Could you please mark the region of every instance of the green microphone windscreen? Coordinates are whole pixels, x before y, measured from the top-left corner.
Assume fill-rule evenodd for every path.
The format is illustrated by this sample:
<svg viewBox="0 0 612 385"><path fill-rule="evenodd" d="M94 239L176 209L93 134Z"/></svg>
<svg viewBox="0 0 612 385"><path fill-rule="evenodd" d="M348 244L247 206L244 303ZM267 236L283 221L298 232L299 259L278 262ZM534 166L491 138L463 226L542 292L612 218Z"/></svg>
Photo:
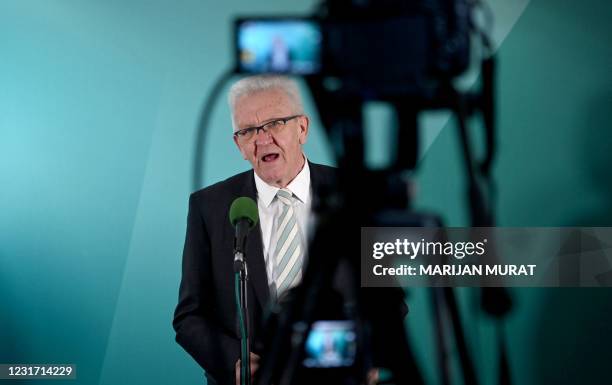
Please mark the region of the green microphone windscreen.
<svg viewBox="0 0 612 385"><path fill-rule="evenodd" d="M257 224L258 218L258 210L257 205L253 199L248 197L239 197L234 200L230 206L229 215L230 222L235 226L237 222L241 219L245 218L249 220L249 228L253 228Z"/></svg>

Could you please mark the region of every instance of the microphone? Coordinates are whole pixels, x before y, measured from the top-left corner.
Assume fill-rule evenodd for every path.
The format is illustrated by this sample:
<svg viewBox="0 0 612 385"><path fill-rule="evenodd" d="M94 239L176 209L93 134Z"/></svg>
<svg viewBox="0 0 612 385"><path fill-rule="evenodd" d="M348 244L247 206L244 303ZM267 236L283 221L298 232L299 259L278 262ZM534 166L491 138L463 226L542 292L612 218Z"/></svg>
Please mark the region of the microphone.
<svg viewBox="0 0 612 385"><path fill-rule="evenodd" d="M240 351L242 384L251 384L250 367L249 318L247 288L248 275L247 266L245 259L246 238L250 230L257 224L258 218L258 211L257 206L254 200L248 197L238 197L232 203L230 207L229 214L230 223L235 227L234 250L234 271L236 286L236 304L238 309L240 330L241 347Z"/></svg>
<svg viewBox="0 0 612 385"><path fill-rule="evenodd" d="M234 251L235 256L238 253L244 255L247 235L250 230L258 223L258 211L257 206L254 200L248 197L239 197L234 200L230 206L229 215L230 222L235 228Z"/></svg>

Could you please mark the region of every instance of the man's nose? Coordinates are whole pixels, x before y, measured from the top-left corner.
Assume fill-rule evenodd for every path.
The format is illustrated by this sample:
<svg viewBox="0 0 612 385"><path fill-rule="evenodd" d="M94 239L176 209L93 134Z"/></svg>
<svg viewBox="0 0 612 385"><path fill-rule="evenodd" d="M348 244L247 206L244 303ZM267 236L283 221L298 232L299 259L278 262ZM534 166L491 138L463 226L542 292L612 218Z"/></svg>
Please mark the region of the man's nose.
<svg viewBox="0 0 612 385"><path fill-rule="evenodd" d="M272 142L272 139L271 134L263 129L259 129L256 131L255 138L255 144L260 145L268 144Z"/></svg>

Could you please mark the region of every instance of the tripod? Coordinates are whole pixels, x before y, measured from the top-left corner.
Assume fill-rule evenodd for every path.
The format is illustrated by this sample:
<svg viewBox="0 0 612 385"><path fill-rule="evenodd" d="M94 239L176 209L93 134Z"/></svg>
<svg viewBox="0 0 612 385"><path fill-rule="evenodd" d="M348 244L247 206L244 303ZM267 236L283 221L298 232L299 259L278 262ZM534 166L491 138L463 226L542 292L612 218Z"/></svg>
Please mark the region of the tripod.
<svg viewBox="0 0 612 385"><path fill-rule="evenodd" d="M309 250L309 262L304 273L302 284L297 287L274 323L275 334L270 339L258 380L260 384L300 384L314 380L345 384L358 384L365 378L368 370L374 367L388 367L396 384L424 384L404 329L405 306L401 289L362 289L359 284L359 226L440 227L442 223L437 216L418 214L410 210L410 198L407 187L402 178L405 172L416 169L418 158L418 138L417 116L420 111L432 109L450 109L457 119L466 178L466 189L472 226L493 226L490 169L495 151L493 97L494 60L490 57L482 62L483 88L480 94L462 94L445 81L429 99L410 95L390 95L386 99L396 110L398 125L395 158L386 170L369 170L364 161L365 144L361 111L365 100L357 93L326 90L322 77L309 77L307 81L318 105L321 118L337 154L339 173L337 185L318 198L318 204L313 206L318 218L318 226ZM314 322L325 318L325 301L333 291L339 280L344 288L339 316L354 322L358 350L352 367L340 370L315 371L304 368L302 364L305 344ZM466 341L453 288L433 288L431 296L438 333L437 340L442 383L451 384L445 346L453 339L457 347L464 384L479 384ZM486 150L482 161L476 161L467 132L467 116L480 111L484 117ZM509 311L510 301L504 290L487 288L482 293L483 307L488 313L501 316Z"/></svg>

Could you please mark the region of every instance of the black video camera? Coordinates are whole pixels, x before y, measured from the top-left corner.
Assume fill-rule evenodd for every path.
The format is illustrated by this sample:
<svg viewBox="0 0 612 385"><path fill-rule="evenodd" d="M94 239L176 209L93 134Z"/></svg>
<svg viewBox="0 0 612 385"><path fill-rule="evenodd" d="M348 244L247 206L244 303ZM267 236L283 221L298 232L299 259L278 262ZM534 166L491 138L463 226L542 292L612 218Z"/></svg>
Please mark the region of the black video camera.
<svg viewBox="0 0 612 385"><path fill-rule="evenodd" d="M322 76L330 78L332 88L334 79L340 80L344 87L348 87L371 100L397 96L429 97L441 81L451 79L467 69L470 59L470 7L466 0L418 0L410 1L388 0L366 1L330 0L322 3L320 9L310 17L241 17L236 20L234 30L235 72L246 74L277 73L306 76Z"/></svg>

